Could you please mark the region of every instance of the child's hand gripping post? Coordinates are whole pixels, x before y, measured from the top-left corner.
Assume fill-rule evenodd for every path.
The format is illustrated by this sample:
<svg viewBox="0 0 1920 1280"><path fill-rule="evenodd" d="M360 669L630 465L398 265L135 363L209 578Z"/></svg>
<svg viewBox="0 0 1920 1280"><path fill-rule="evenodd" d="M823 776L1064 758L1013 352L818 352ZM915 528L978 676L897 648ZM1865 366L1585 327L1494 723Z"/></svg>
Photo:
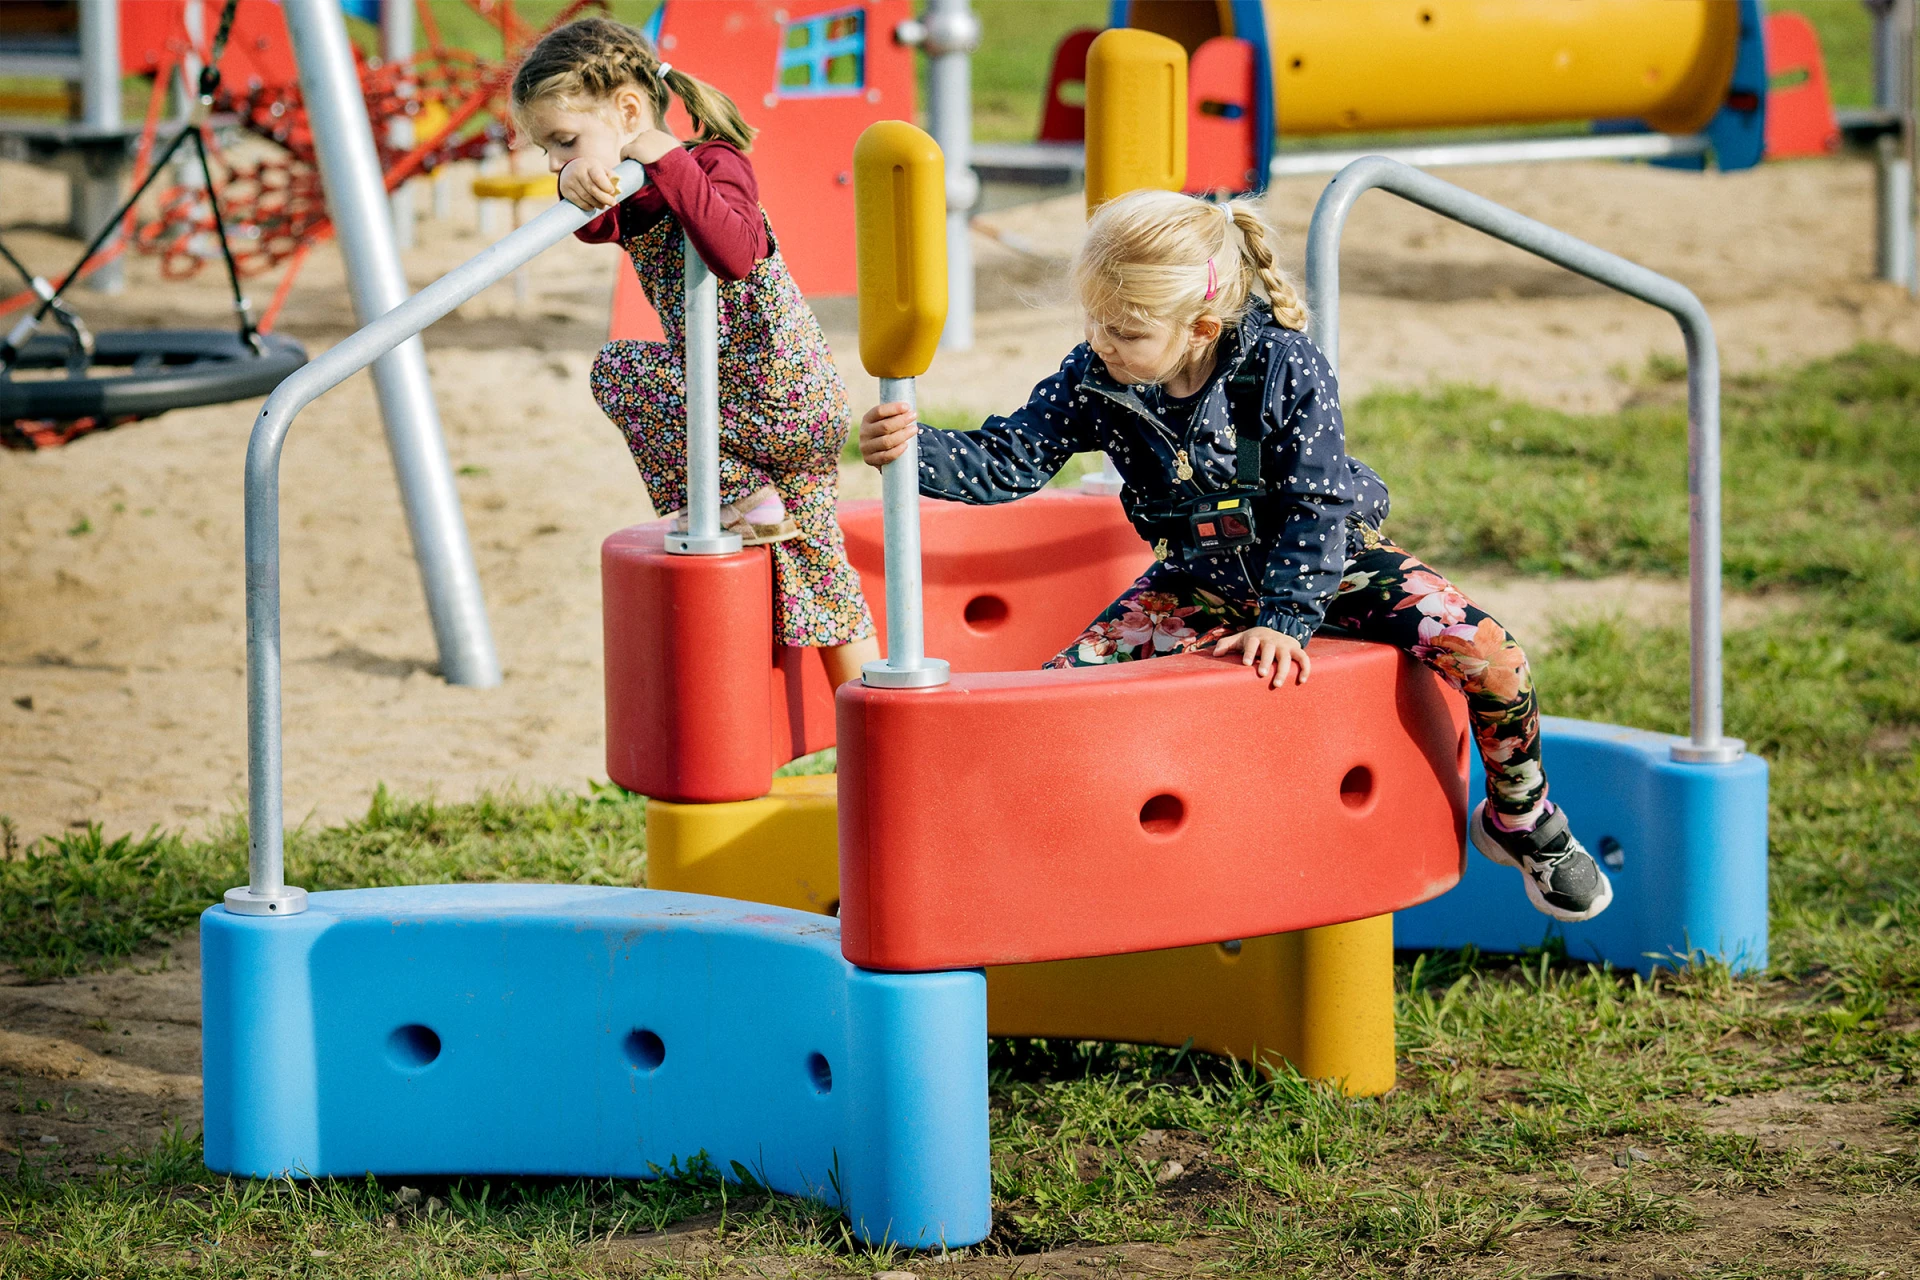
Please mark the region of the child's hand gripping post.
<svg viewBox="0 0 1920 1280"><path fill-rule="evenodd" d="M894 427L882 448L868 449L875 409L861 425L862 457L882 470L886 586L887 658L865 666L862 677L868 685L905 688L938 686L949 681L949 663L924 655L921 576L917 430L913 422L916 377L928 368L947 316L947 284L944 156L930 135L902 121L880 121L863 132L854 149L860 348L863 366L880 380L880 397Z"/></svg>

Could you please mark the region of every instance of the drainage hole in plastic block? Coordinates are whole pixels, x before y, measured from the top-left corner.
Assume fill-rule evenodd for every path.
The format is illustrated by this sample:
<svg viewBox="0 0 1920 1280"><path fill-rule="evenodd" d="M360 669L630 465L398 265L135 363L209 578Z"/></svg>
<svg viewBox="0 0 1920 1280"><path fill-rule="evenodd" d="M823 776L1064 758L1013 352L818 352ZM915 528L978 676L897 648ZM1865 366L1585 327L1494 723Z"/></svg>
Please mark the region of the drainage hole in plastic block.
<svg viewBox="0 0 1920 1280"><path fill-rule="evenodd" d="M1238 957L1243 949L1243 940L1233 939L1216 944L1222 953L1229 957Z"/></svg>
<svg viewBox="0 0 1920 1280"><path fill-rule="evenodd" d="M1164 793L1151 797L1142 807L1139 816L1140 825L1150 834L1158 836L1169 836L1175 834L1184 823L1185 813L1184 802L1175 795Z"/></svg>
<svg viewBox="0 0 1920 1280"><path fill-rule="evenodd" d="M1610 869L1618 870L1624 867L1625 857L1623 845L1615 837L1608 835L1601 838L1598 846L1602 862Z"/></svg>
<svg viewBox="0 0 1920 1280"><path fill-rule="evenodd" d="M997 628L1008 619L1009 607L1004 599L994 595L984 594L970 599L964 608L963 616L967 625L976 631L987 631Z"/></svg>
<svg viewBox="0 0 1920 1280"><path fill-rule="evenodd" d="M631 1063L640 1070L651 1071L659 1067L664 1062L665 1048L661 1037L650 1030L636 1029L628 1034L623 1044L624 1052Z"/></svg>
<svg viewBox="0 0 1920 1280"><path fill-rule="evenodd" d="M437 1059L442 1047L440 1038L431 1028L420 1024L408 1024L395 1029L387 1039L388 1052L393 1061L404 1069L415 1069L427 1066Z"/></svg>
<svg viewBox="0 0 1920 1280"><path fill-rule="evenodd" d="M1358 765L1347 771L1340 782L1340 795L1342 803L1351 810L1360 810L1367 806L1373 795L1374 779L1370 767Z"/></svg>
<svg viewBox="0 0 1920 1280"><path fill-rule="evenodd" d="M824 1055L814 1052L809 1055L807 1061L807 1072L815 1091L820 1094L826 1094L831 1092L833 1082L830 1064Z"/></svg>

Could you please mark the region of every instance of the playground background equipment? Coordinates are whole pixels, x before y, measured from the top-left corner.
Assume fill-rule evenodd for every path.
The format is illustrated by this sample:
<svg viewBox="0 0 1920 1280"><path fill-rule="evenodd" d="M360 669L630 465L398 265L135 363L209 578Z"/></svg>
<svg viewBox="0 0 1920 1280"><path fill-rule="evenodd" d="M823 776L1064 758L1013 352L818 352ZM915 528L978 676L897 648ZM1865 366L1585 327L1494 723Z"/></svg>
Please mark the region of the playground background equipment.
<svg viewBox="0 0 1920 1280"><path fill-rule="evenodd" d="M1721 169L1744 168L1769 155L1818 155L1838 135L1872 150L1876 166L1876 270L1880 278L1915 288L1912 200L1914 0L1872 0L1875 107L1835 112L1819 86L1818 45L1804 19L1790 12L1763 16L1757 0L1618 0L1573 6L1553 0L1439 0L1420 4L1247 0L1112 0L1110 26L1138 26L1176 39L1191 54L1189 190L1259 190L1269 178L1336 172L1367 152L1325 147L1280 147L1290 138L1330 139L1360 131L1589 121L1592 132L1471 142L1397 142L1378 152L1419 167L1620 158L1697 167L1710 156ZM974 155L982 176L1012 181L1071 182L1082 169L1083 118L1071 92L1085 79L1085 55L1093 30L1070 33L1055 52L1038 139L1032 144L979 144Z"/></svg>

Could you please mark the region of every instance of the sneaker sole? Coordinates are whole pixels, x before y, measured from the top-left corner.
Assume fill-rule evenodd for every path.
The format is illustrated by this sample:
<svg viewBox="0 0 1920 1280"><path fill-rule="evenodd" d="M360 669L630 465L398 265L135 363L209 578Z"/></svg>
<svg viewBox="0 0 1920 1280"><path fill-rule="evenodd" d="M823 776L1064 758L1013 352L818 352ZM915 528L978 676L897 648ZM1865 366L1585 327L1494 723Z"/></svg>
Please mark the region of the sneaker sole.
<svg viewBox="0 0 1920 1280"><path fill-rule="evenodd" d="M1611 881L1600 869L1601 893L1584 912L1574 912L1557 906L1546 900L1533 877L1527 873L1517 860L1489 837L1482 841L1485 800L1475 810L1469 824L1470 840L1476 850L1496 864L1520 871L1528 898L1537 910L1563 923L1578 923L1592 919L1606 910L1613 900Z"/></svg>

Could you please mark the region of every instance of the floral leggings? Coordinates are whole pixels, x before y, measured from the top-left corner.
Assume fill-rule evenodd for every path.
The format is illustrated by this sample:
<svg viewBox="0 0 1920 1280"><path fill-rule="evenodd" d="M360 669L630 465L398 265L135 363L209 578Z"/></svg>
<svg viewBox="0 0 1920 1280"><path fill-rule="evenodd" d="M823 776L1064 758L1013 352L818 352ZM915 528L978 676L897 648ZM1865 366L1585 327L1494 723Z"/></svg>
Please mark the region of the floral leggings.
<svg viewBox="0 0 1920 1280"><path fill-rule="evenodd" d="M1325 622L1365 640L1389 644L1413 655L1464 694L1486 777L1489 806L1510 827L1527 829L1545 812L1547 784L1541 765L1538 712L1527 658L1518 643L1444 577L1369 528L1358 556L1350 558ZM1257 602L1226 599L1171 562L1158 562L1047 666L1085 666L1201 651L1227 636L1255 625Z"/></svg>

